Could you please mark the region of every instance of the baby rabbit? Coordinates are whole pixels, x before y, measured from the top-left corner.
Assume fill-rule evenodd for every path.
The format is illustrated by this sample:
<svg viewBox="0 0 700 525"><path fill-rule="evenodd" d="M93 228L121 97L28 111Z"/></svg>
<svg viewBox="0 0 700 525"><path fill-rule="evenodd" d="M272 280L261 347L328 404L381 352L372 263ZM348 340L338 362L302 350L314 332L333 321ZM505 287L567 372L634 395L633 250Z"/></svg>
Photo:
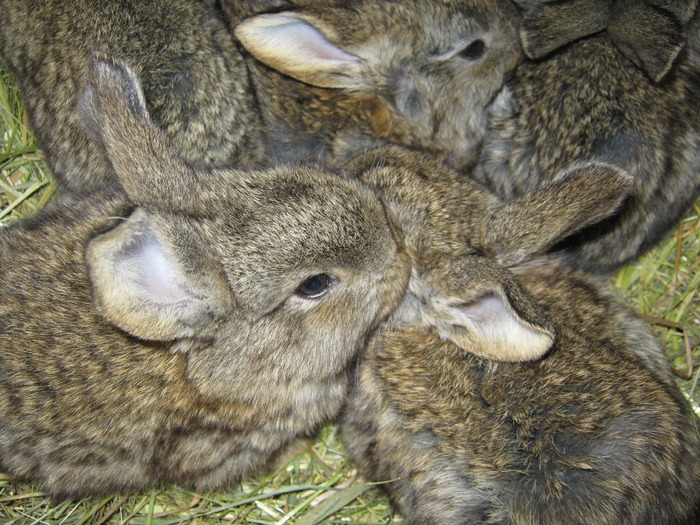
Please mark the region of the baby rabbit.
<svg viewBox="0 0 700 525"><path fill-rule="evenodd" d="M651 30L654 10L650 2L642 9L621 0L599 13L592 2L523 2L532 8L525 11L521 37L530 55L539 56L537 45L550 52L549 34L560 45L562 35L580 36L579 27L598 30L598 17L611 22L608 33L576 42L541 61L519 62L521 50L514 33L520 14L502 3L464 2L365 1L323 3L312 0L296 0L297 10L254 16L235 27L236 38L259 60L289 76L319 88L316 92L266 71L252 73L258 85L274 84L260 91L264 119L280 150L321 151L327 145L319 137L336 136L330 147L337 158L376 143L376 138L424 149L449 160L453 166L471 174L477 158L476 178L508 201L552 180L560 170L577 160L611 162L635 175L635 188L618 214L568 240L567 251L583 267L598 272L610 272L641 254L664 236L694 201L700 190L700 60L696 34L700 32L698 16L691 18L694 7L692 0L675 1L666 14L675 21L678 57L665 54L671 72L655 70L648 59L656 49L664 56L668 40L652 37L643 42L635 37L634 29ZM633 52L612 36L617 28L644 48ZM617 48L642 56L638 62L663 82L655 83ZM290 97L299 100L285 118ZM679 51L687 33L690 43L687 49ZM588 5L588 13L570 9ZM320 88L337 88L335 96ZM489 111L492 119L487 133L486 124ZM264 93L286 93L282 98ZM309 136L303 129L318 130Z"/></svg>
<svg viewBox="0 0 700 525"><path fill-rule="evenodd" d="M684 30L698 5L698 0L566 0L562 2L552 2L537 0L515 0L529 10L522 22L524 51L531 58L541 58L556 49L575 40L605 30L611 41L631 60L658 83L667 74L686 43ZM575 19L579 23L571 24Z"/></svg>
<svg viewBox="0 0 700 525"><path fill-rule="evenodd" d="M598 35L572 43L541 61L523 61L507 84L512 93L512 105L504 104L495 109L475 176L492 190L507 200L524 194L556 177L560 170L576 160L595 160L611 163L631 173L636 181L631 194L617 215L582 232L563 246L577 263L592 271L609 272L637 257L656 243L674 226L700 193L700 62L697 58L697 40L694 36L662 82L656 84L622 54L607 35ZM565 25L572 29L581 23L581 16L568 17L567 2L547 4L547 10L533 14L546 13L552 18L559 8L559 23L555 28L543 23L535 25L526 13L522 37L524 42L542 42L546 37L535 35L533 31L561 33ZM700 17L696 15L688 27L688 36L700 32Z"/></svg>
<svg viewBox="0 0 700 525"><path fill-rule="evenodd" d="M91 51L98 50L127 59L142 79L147 106L155 122L161 127L184 160L195 165L211 167L233 164L242 168L254 166L264 159L261 123L245 64L212 0L154 0L147 2L135 0L72 1L54 0L0 0L3 18L0 28L0 54L20 83L38 143L45 151L53 173L68 189L86 191L116 183L116 178L106 158L86 134L77 107L78 96L85 83L87 61Z"/></svg>
<svg viewBox="0 0 700 525"><path fill-rule="evenodd" d="M621 525L697 524L700 496L700 443L696 418L674 384L657 342L603 280L550 255L539 255L558 239L613 212L630 186L629 176L610 166L591 163L575 167L536 191L505 204L476 185L427 159L387 151L354 166L366 181L376 185L404 231L408 250L415 265L407 296L389 320L372 335L343 416L342 433L350 453L367 479L380 482L408 524Z"/></svg>
<svg viewBox="0 0 700 525"><path fill-rule="evenodd" d="M258 15L245 20L235 27L235 35L246 49L269 69L251 60L250 67L266 128L270 134L272 154L281 159L322 156L336 162L384 141L416 147L450 158L454 165L462 167L474 162L476 149L486 129L488 108L503 86L505 74L516 65L522 54L518 41L518 10L510 0L442 0L436 3L417 0L367 0L320 2L316 0L294 0L297 9ZM224 0L224 8L237 5L237 0Z"/></svg>
<svg viewBox="0 0 700 525"><path fill-rule="evenodd" d="M218 169L204 172L177 159L149 116L135 72L123 64L100 55L90 63L87 89L79 105L129 197L105 190L88 196L65 193L37 216L0 229L0 469L20 477L34 477L53 495L73 496L128 490L173 483L201 488L227 486L251 470L261 467L296 436L308 434L337 413L345 399L348 367L369 331L399 303L408 281L409 264L400 239L376 196L358 182L311 167L252 172Z"/></svg>

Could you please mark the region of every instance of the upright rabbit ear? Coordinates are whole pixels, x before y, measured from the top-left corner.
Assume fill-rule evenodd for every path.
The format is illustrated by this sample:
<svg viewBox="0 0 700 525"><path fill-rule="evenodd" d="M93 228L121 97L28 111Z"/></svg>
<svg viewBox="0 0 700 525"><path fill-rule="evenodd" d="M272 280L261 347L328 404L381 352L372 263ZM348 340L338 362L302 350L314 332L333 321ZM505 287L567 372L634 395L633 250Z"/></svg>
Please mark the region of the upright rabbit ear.
<svg viewBox="0 0 700 525"><path fill-rule="evenodd" d="M627 172L607 164L593 162L572 167L562 172L558 179L495 210L481 221L480 241L475 242L488 253L494 256L504 265L516 264L532 254L542 253L564 238L615 213L632 188L633 179Z"/></svg>
<svg viewBox="0 0 700 525"><path fill-rule="evenodd" d="M418 290L412 281L412 290L427 307L423 308L423 322L436 330L441 337L454 343L465 351L490 359L505 361L526 361L541 358L554 343L554 330L534 299L522 289L510 272L498 267L491 261L476 257L464 257L458 261L453 259L443 267L450 271L436 273L432 271L428 278L430 283L427 290Z"/></svg>
<svg viewBox="0 0 700 525"><path fill-rule="evenodd" d="M565 0L561 2L543 3L538 4L524 12L520 27L520 37L523 48L527 56L534 59L542 58L557 49L580 38L605 30L610 20L610 0Z"/></svg>
<svg viewBox="0 0 700 525"><path fill-rule="evenodd" d="M235 35L246 49L260 61L284 74L306 83L322 88L355 88L363 86L361 59L330 42L324 33L313 23L293 12L281 12L273 14L263 14L246 19L235 28Z"/></svg>
<svg viewBox="0 0 700 525"><path fill-rule="evenodd" d="M146 106L144 95L138 78L132 69L122 62L101 53L93 53L88 64L87 84L79 100L79 109L89 134L101 145L113 167L120 182L131 199L136 203L153 205L157 207L171 205L177 208L187 208L190 203L186 196L195 193L193 186L197 183L197 176L171 152L168 142L161 130L151 122Z"/></svg>
<svg viewBox="0 0 700 525"><path fill-rule="evenodd" d="M611 39L623 53L656 82L660 81L672 67L673 63L685 44L685 32L682 23L671 11L647 4L638 0L617 0L608 30Z"/></svg>
<svg viewBox="0 0 700 525"><path fill-rule="evenodd" d="M187 277L168 248L167 242L155 230L147 213L138 208L134 213L112 230L95 238L89 243L86 254L88 269L98 310L106 319L127 332L142 339L165 341L202 335L202 327L211 324L211 319L225 306L221 300L223 294L207 288Z"/></svg>

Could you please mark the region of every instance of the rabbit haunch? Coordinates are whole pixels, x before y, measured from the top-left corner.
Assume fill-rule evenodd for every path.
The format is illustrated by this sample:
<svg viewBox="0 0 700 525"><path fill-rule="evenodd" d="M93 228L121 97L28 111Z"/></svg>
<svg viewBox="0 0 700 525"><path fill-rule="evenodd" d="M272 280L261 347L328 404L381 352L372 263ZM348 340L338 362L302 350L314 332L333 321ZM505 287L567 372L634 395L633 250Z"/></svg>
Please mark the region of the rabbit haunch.
<svg viewBox="0 0 700 525"><path fill-rule="evenodd" d="M75 191L87 191L117 184L117 179L105 155L86 133L77 108L78 97L86 81L86 67L91 52L100 51L125 59L141 78L148 108L158 126L162 128L184 160L195 165L208 167L233 165L242 168L252 167L264 160L261 124L245 63L213 1L167 0L140 1L136 0L69 1L57 0L2 0L3 20L0 26L0 52L4 63L17 77L27 106L31 126L55 176L68 188Z"/></svg>
<svg viewBox="0 0 700 525"><path fill-rule="evenodd" d="M127 66L99 55L91 64L88 89L80 106L129 197L105 191L78 198L66 193L33 218L17 222L0 231L1 257L0 324L0 466L13 475L36 478L54 496L105 493L173 483L201 488L229 486L247 473L264 466L295 437L311 433L338 412L346 396L347 370L369 333L400 301L408 281L409 265L402 244L377 197L358 182L312 167L256 171L214 170L199 172L174 157L163 134L150 122L137 79Z"/></svg>
<svg viewBox="0 0 700 525"><path fill-rule="evenodd" d="M350 164L381 193L402 229L414 268L408 292L400 307L372 335L357 372L342 422L342 434L351 455L369 481L378 481L410 525L498 523L516 525L633 525L697 523L700 513L700 443L698 421L674 383L663 352L645 325L620 300L610 284L568 264L564 259L541 254L564 237L615 212L632 186L632 178L610 165L591 163L568 168L554 181L505 205L479 185L444 168L433 160L398 150L382 150ZM570 194L577 195L577 204L571 207Z"/></svg>

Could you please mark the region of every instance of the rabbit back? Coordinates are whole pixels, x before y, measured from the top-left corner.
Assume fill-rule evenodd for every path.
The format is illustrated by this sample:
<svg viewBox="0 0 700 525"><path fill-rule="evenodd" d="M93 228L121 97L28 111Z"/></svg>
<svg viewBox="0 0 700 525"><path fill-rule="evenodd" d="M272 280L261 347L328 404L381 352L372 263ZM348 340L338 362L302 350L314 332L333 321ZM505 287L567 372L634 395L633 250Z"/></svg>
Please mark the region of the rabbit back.
<svg viewBox="0 0 700 525"><path fill-rule="evenodd" d="M415 326L392 326L373 337L343 418L343 437L363 473L373 481L393 480L382 485L408 523L591 524L691 523L699 507L700 468L697 420L668 375L657 372L641 355L661 352L646 328L618 303L610 289L592 276L555 266L527 268L518 278L554 321L557 339L549 354L539 361L520 363L495 363L461 351L455 345Z"/></svg>
<svg viewBox="0 0 700 525"><path fill-rule="evenodd" d="M521 195L554 178L560 169L575 161L598 160L619 166L635 176L635 189L616 217L580 233L563 246L574 261L593 271L611 271L635 258L661 240L678 221L700 193L700 73L690 59L693 50L685 49L676 65L660 83L654 83L630 61L604 35L588 38L571 44L544 60L522 62L509 85L512 95L511 103L493 113L475 176L492 190L508 199Z"/></svg>
<svg viewBox="0 0 700 525"><path fill-rule="evenodd" d="M102 151L90 141L76 109L79 95L85 85L88 56L94 51L100 51L124 58L141 76L149 110L185 160L196 165L213 167L234 164L245 169L263 159L263 148L259 117L243 58L233 42L213 2L188 2L183 0L79 2L3 0L4 19L0 32L0 52L6 64L17 77L26 100L31 125L55 175L72 190L89 190L116 183L113 171Z"/></svg>

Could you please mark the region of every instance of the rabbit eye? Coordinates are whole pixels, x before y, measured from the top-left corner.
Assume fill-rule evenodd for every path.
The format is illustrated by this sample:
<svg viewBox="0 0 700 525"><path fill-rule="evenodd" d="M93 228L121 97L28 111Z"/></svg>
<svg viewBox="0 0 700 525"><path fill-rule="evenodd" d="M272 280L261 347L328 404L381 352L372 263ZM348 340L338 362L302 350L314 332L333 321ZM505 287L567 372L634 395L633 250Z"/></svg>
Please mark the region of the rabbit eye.
<svg viewBox="0 0 700 525"><path fill-rule="evenodd" d="M479 39L474 41L465 48L459 53L461 57L470 60L475 60L481 57L486 49L484 41Z"/></svg>
<svg viewBox="0 0 700 525"><path fill-rule="evenodd" d="M302 282L296 290L296 294L307 299L316 299L325 295L333 284L335 280L332 276L322 273L311 277Z"/></svg>

